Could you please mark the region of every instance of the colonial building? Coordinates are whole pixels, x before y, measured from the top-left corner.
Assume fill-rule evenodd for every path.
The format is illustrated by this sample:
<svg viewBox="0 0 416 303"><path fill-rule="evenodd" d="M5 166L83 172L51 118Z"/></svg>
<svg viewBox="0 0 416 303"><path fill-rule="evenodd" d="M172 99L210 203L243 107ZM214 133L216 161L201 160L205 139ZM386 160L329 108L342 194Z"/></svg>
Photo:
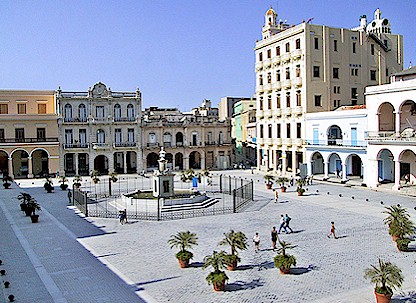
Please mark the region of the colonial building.
<svg viewBox="0 0 416 303"><path fill-rule="evenodd" d="M44 177L56 172L59 167L59 149L58 136L57 115L55 111L55 104L54 91L47 91L29 90L25 91L19 90L2 90L0 93L0 168L2 175L9 175L15 178L23 178Z"/></svg>
<svg viewBox="0 0 416 303"><path fill-rule="evenodd" d="M58 89L56 95L59 117L58 121L60 142L60 157L59 170L66 175L87 175L94 169L103 175L113 171L120 173L136 173L142 171L141 144L141 130L140 126L141 114L141 93L138 89L134 92L114 92L100 81L85 92L69 92Z"/></svg>
<svg viewBox="0 0 416 303"><path fill-rule="evenodd" d="M393 76L391 84L376 86L367 88L365 94L368 112L368 132L367 137L368 145L367 149L368 161L368 168L367 185L371 187L376 187L382 183L391 183L394 189L399 189L405 185L416 185L416 102L416 68L414 67L398 73Z"/></svg>
<svg viewBox="0 0 416 303"><path fill-rule="evenodd" d="M249 124L255 124L256 120L256 100L253 98L242 98L234 104L234 114L232 118L232 127L231 136L235 142L235 164L243 164L246 166L256 166L256 154L255 141L253 144L253 133L248 132L250 131ZM255 139L255 133L254 136Z"/></svg>
<svg viewBox="0 0 416 303"><path fill-rule="evenodd" d="M306 162L304 146L305 132L304 113L331 111L343 106L364 104L364 90L366 86L388 83L390 74L403 70L403 46L402 35L392 34L389 20L381 17L381 11L377 9L372 22L367 22L366 16L361 17L359 26L353 29L336 28L304 22L294 26L278 21L276 12L271 8L265 13L265 21L262 31L262 40L257 41L255 49L256 61L255 65L256 77L258 167L262 170L278 170L285 174L294 174L298 171L300 163Z"/></svg>
<svg viewBox="0 0 416 303"><path fill-rule="evenodd" d="M183 113L175 108L164 108L154 107L146 108L143 113L142 125L143 135L143 156L146 170L151 171L157 168L160 147L164 147L168 168L175 170L200 169L224 169L229 168L232 149L230 134L230 122L227 120L219 122L218 109L211 107L211 101L205 99L199 108L194 108L191 113Z"/></svg>

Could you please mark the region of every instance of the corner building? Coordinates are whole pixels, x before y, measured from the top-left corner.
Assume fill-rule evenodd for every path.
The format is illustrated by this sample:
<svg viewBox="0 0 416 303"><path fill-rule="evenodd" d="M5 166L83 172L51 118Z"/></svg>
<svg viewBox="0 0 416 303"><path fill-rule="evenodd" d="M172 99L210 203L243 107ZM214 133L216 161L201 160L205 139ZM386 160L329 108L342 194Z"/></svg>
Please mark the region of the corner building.
<svg viewBox="0 0 416 303"><path fill-rule="evenodd" d="M67 176L80 175L88 175L92 170L96 170L101 174L107 174L114 171L118 173L136 173L142 171L141 146L141 130L140 126L141 116L141 93L138 89L134 92L114 92L100 81L86 92L73 92L57 90L56 97L59 117L58 122L60 141L60 155L59 172Z"/></svg>
<svg viewBox="0 0 416 303"><path fill-rule="evenodd" d="M304 114L309 113L331 111L343 106L364 104L364 90L366 86L385 84L389 82L389 76L403 69L403 46L402 35L392 34L389 19L382 18L380 10L376 10L373 21L368 22L365 15L361 16L360 25L352 29L337 28L303 22L297 25L291 25L277 21L277 13L271 8L265 13L265 21L262 31L262 40L256 42L255 51L256 92L257 108L256 114L257 124L257 166L260 170L280 172L284 175L295 175L299 170L300 163L306 163L304 147L305 139Z"/></svg>

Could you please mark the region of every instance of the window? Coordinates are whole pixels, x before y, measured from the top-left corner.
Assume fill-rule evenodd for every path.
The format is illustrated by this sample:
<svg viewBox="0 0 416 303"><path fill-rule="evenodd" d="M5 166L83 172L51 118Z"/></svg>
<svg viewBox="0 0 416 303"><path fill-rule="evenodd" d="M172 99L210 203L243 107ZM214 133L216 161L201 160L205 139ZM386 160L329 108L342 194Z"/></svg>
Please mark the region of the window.
<svg viewBox="0 0 416 303"><path fill-rule="evenodd" d="M340 107L340 100L334 100L334 108L336 108Z"/></svg>
<svg viewBox="0 0 416 303"><path fill-rule="evenodd" d="M263 137L264 126L262 125L260 125L260 135L259 133L260 137L260 138L264 138Z"/></svg>
<svg viewBox="0 0 416 303"><path fill-rule="evenodd" d="M0 104L0 114L8 114L8 104Z"/></svg>
<svg viewBox="0 0 416 303"><path fill-rule="evenodd" d="M376 81L376 70L370 70L370 80L372 81Z"/></svg>
<svg viewBox="0 0 416 303"><path fill-rule="evenodd" d="M271 83L272 77L271 78L271 74L270 71L267 75L267 83Z"/></svg>
<svg viewBox="0 0 416 303"><path fill-rule="evenodd" d="M352 68L351 71L351 76L358 76L358 68Z"/></svg>
<svg viewBox="0 0 416 303"><path fill-rule="evenodd" d="M319 78L320 76L320 67L318 66L314 66L313 69L313 77Z"/></svg>
<svg viewBox="0 0 416 303"><path fill-rule="evenodd" d="M72 129L66 129L65 132L65 144L73 144L73 134Z"/></svg>
<svg viewBox="0 0 416 303"><path fill-rule="evenodd" d="M386 68L386 77L389 77L389 70L390 69Z"/></svg>
<svg viewBox="0 0 416 303"><path fill-rule="evenodd" d="M97 143L105 143L105 131L101 129L97 130L97 138L96 136Z"/></svg>
<svg viewBox="0 0 416 303"><path fill-rule="evenodd" d="M296 106L301 106L301 91L297 91L296 94Z"/></svg>
<svg viewBox="0 0 416 303"><path fill-rule="evenodd" d="M290 100L290 93L287 93L286 96L286 107L289 108L291 107Z"/></svg>
<svg viewBox="0 0 416 303"><path fill-rule="evenodd" d="M86 122L87 120L87 115L86 106L84 104L80 104L78 110L78 115L81 123L82 122Z"/></svg>
<svg viewBox="0 0 416 303"><path fill-rule="evenodd" d="M281 138L281 124L277 124L277 138Z"/></svg>
<svg viewBox="0 0 416 303"><path fill-rule="evenodd" d="M24 103L19 103L17 104L18 110L18 114L26 114L26 104Z"/></svg>
<svg viewBox="0 0 416 303"><path fill-rule="evenodd" d="M371 49L371 55L374 55L375 53L375 45L373 44L372 43L370 47Z"/></svg>
<svg viewBox="0 0 416 303"><path fill-rule="evenodd" d="M280 70L277 70L276 73L276 81L279 81L277 82L281 81L280 72Z"/></svg>
<svg viewBox="0 0 416 303"><path fill-rule="evenodd" d="M271 110L272 108L272 98L270 94L268 97L268 109Z"/></svg>
<svg viewBox="0 0 416 303"><path fill-rule="evenodd" d="M338 43L337 42L339 41L335 40L333 42L334 47L334 51L337 52L338 50Z"/></svg>
<svg viewBox="0 0 416 303"><path fill-rule="evenodd" d="M24 128L16 128L15 131L15 136L16 142L24 142L25 137Z"/></svg>
<svg viewBox="0 0 416 303"><path fill-rule="evenodd" d="M263 76L261 75L259 75L259 85L263 85Z"/></svg>
<svg viewBox="0 0 416 303"><path fill-rule="evenodd" d="M42 140L46 139L46 129L44 128L37 128L37 140L40 141L38 140Z"/></svg>
<svg viewBox="0 0 416 303"><path fill-rule="evenodd" d="M263 110L263 97L260 97L259 102L259 109L262 110Z"/></svg>
<svg viewBox="0 0 416 303"><path fill-rule="evenodd" d="M69 104L65 104L64 109L64 121L69 122L72 120L72 106Z"/></svg>
<svg viewBox="0 0 416 303"><path fill-rule="evenodd" d="M296 126L297 127L296 130L297 138L301 138L301 123L297 123Z"/></svg>
<svg viewBox="0 0 416 303"><path fill-rule="evenodd" d="M296 49L300 49L300 39L296 39Z"/></svg>
<svg viewBox="0 0 416 303"><path fill-rule="evenodd" d="M5 140L5 133L4 129L0 129L0 142L4 142Z"/></svg>
<svg viewBox="0 0 416 303"><path fill-rule="evenodd" d="M133 121L135 118L135 113L133 104L128 104L127 107L127 116L129 119L129 121Z"/></svg>
<svg viewBox="0 0 416 303"><path fill-rule="evenodd" d="M46 104L44 103L39 103L38 106L38 114L46 114Z"/></svg>
<svg viewBox="0 0 416 303"><path fill-rule="evenodd" d="M128 130L128 134L127 141L131 143L134 142L135 142L134 137L134 130L133 128L129 128Z"/></svg>
<svg viewBox="0 0 416 303"><path fill-rule="evenodd" d="M120 129L115 129L115 143L121 143L122 141L122 130Z"/></svg>
<svg viewBox="0 0 416 303"><path fill-rule="evenodd" d="M339 79L339 68L333 68L333 78L335 79Z"/></svg>
<svg viewBox="0 0 416 303"><path fill-rule="evenodd" d="M319 49L319 40L316 36L314 39L314 47L316 50Z"/></svg>
<svg viewBox="0 0 416 303"><path fill-rule="evenodd" d="M300 77L300 65L296 65L296 78Z"/></svg>
<svg viewBox="0 0 416 303"><path fill-rule="evenodd" d="M290 79L290 69L288 66L286 69L285 76L286 74L286 79Z"/></svg>
<svg viewBox="0 0 416 303"><path fill-rule="evenodd" d="M316 95L315 94L314 99L315 106L320 107L322 106L321 95Z"/></svg>
<svg viewBox="0 0 416 303"><path fill-rule="evenodd" d="M356 53L356 42L353 42L352 45L352 52L355 53Z"/></svg>
<svg viewBox="0 0 416 303"><path fill-rule="evenodd" d="M286 128L286 138L291 138L291 126L289 122L286 126L287 130Z"/></svg>
<svg viewBox="0 0 416 303"><path fill-rule="evenodd" d="M149 133L149 143L153 144L157 142L157 138L155 133Z"/></svg>
<svg viewBox="0 0 416 303"><path fill-rule="evenodd" d="M357 99L358 97L357 88L351 88L351 98L353 99Z"/></svg>
<svg viewBox="0 0 416 303"><path fill-rule="evenodd" d="M276 56L280 56L280 46L277 46L276 49Z"/></svg>
<svg viewBox="0 0 416 303"><path fill-rule="evenodd" d="M120 104L116 104L115 106L114 104L114 119L115 121L119 121L121 118L121 108Z"/></svg>
<svg viewBox="0 0 416 303"><path fill-rule="evenodd" d="M79 143L81 146L85 146L87 143L86 137L87 139L86 133L86 129L79 129Z"/></svg>
<svg viewBox="0 0 416 303"><path fill-rule="evenodd" d="M267 58L270 59L271 57L271 49L268 49L267 52Z"/></svg>
<svg viewBox="0 0 416 303"><path fill-rule="evenodd" d="M268 138L272 138L272 126L270 123L268 126Z"/></svg>
<svg viewBox="0 0 416 303"><path fill-rule="evenodd" d="M285 47L286 53L290 52L290 43L288 43L290 42L286 43Z"/></svg>
<svg viewBox="0 0 416 303"><path fill-rule="evenodd" d="M277 108L280 108L281 106L281 99L280 94L277 94L276 100L277 106Z"/></svg>
<svg viewBox="0 0 416 303"><path fill-rule="evenodd" d="M261 51L259 54L259 60L260 62L263 61L263 55Z"/></svg>
<svg viewBox="0 0 416 303"><path fill-rule="evenodd" d="M96 118L104 118L104 106L96 106Z"/></svg>

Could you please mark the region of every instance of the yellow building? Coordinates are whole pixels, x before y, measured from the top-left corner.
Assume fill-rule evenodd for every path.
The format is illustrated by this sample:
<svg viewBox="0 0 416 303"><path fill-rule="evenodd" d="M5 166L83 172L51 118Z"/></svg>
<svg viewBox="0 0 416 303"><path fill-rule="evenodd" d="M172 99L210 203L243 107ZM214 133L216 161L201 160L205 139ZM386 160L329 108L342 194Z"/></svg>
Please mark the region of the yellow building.
<svg viewBox="0 0 416 303"><path fill-rule="evenodd" d="M22 178L43 177L56 172L59 167L59 150L57 117L55 109L55 102L54 91L34 90L0 90L0 172L4 175L9 175L14 178Z"/></svg>

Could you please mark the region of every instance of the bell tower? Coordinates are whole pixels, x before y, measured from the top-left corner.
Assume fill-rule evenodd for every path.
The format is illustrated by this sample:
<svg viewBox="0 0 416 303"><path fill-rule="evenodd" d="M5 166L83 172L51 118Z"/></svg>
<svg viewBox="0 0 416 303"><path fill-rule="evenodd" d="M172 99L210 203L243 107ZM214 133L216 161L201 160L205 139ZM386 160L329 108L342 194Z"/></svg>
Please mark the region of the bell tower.
<svg viewBox="0 0 416 303"><path fill-rule="evenodd" d="M262 39L266 39L275 34L279 32L278 27L276 22L277 20L277 14L271 6L268 10L265 15L265 23L262 29Z"/></svg>

